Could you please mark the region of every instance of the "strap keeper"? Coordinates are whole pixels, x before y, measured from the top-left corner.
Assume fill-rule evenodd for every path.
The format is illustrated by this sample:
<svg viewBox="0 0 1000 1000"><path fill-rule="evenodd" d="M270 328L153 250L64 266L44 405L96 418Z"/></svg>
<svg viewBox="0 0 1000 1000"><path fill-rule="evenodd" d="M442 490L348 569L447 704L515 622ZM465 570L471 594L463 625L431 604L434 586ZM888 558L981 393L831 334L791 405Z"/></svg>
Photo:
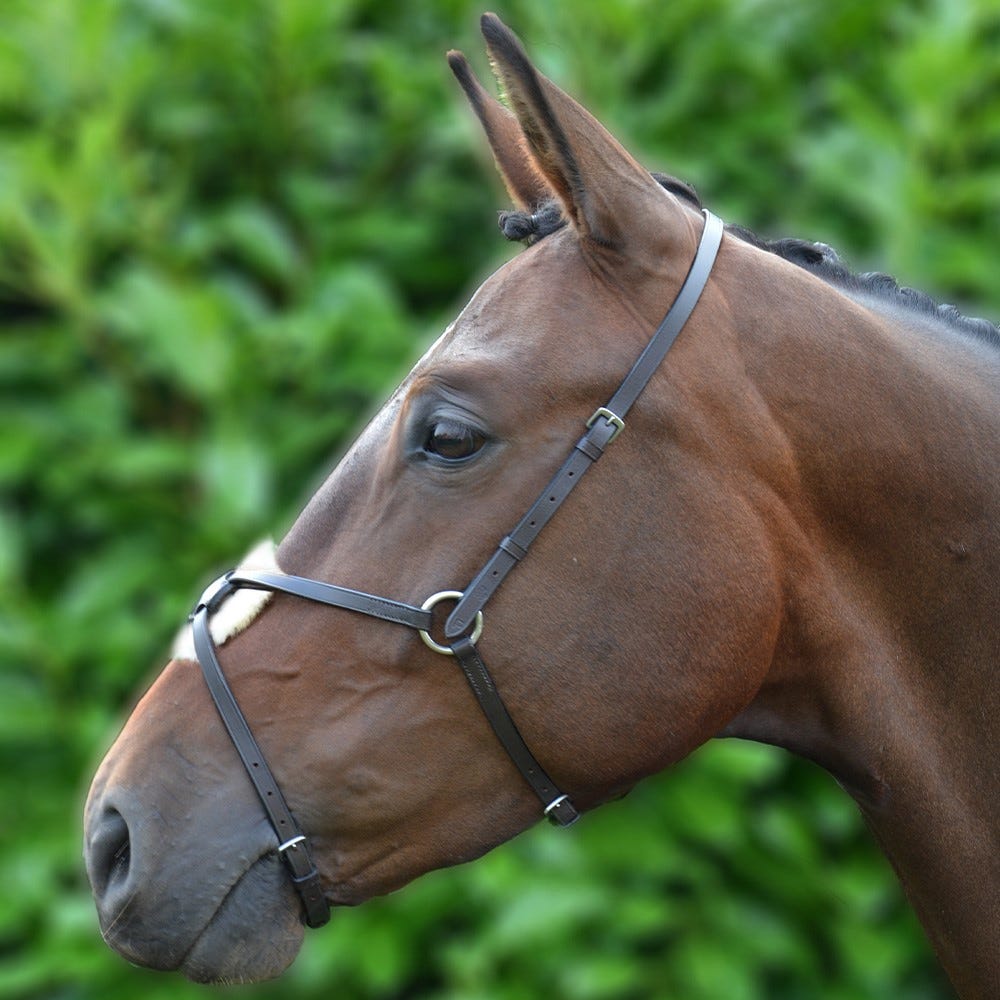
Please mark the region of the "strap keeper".
<svg viewBox="0 0 1000 1000"><path fill-rule="evenodd" d="M605 419L610 426L615 429L605 444L611 444L624 429L625 425L623 418L622 418L606 407L599 407L589 419L586 425L590 429L599 418Z"/></svg>
<svg viewBox="0 0 1000 1000"><path fill-rule="evenodd" d="M303 887L310 892L310 899L318 899L322 897L322 893L320 887L318 870L312 866L307 873L301 876L290 875L291 881L297 886Z"/></svg>
<svg viewBox="0 0 1000 1000"><path fill-rule="evenodd" d="M499 547L517 561L522 561L527 554L527 549L519 544L508 534L499 544Z"/></svg>
<svg viewBox="0 0 1000 1000"><path fill-rule="evenodd" d="M594 463L602 456L604 449L604 445L592 441L589 433L585 435L576 443L575 448L582 453Z"/></svg>
<svg viewBox="0 0 1000 1000"><path fill-rule="evenodd" d="M313 866L308 873L300 877L291 874L291 880L299 894L305 910L307 927L315 928L321 927L330 921L330 909L326 901L317 869Z"/></svg>

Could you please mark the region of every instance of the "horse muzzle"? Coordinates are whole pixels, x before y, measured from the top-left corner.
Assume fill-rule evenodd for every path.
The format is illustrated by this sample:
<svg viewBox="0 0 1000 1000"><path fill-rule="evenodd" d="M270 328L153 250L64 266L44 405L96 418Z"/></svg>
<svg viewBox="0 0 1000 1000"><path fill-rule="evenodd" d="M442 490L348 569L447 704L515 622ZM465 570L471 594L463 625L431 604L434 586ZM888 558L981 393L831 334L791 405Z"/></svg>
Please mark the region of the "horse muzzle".
<svg viewBox="0 0 1000 1000"><path fill-rule="evenodd" d="M273 834L242 774L212 759L186 759L170 740L158 751L133 756L135 740L130 723L99 769L88 796L84 820L84 857L103 937L110 946L133 964L165 971L179 970L195 981L255 981L280 975L298 953L304 934L299 900L291 884ZM147 736L159 726L154 713L147 713L141 726Z"/></svg>

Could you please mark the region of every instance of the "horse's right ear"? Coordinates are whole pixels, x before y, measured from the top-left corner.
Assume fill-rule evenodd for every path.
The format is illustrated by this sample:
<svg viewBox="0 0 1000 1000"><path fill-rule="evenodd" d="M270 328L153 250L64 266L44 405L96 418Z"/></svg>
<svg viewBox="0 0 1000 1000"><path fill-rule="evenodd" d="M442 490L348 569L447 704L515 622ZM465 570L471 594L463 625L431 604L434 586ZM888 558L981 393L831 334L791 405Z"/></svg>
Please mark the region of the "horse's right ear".
<svg viewBox="0 0 1000 1000"><path fill-rule="evenodd" d="M496 99L489 94L476 77L463 54L453 50L446 55L451 69L464 91L472 108L482 124L499 171L512 199L519 208L533 211L554 196L546 180L534 164L523 133L515 116Z"/></svg>

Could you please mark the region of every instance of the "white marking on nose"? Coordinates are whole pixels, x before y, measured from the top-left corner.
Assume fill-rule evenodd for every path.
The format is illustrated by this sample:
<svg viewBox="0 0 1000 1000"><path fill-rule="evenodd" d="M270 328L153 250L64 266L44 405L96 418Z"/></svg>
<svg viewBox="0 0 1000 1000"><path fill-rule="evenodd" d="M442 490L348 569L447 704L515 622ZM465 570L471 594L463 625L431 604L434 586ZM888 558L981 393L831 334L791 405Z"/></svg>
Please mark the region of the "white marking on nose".
<svg viewBox="0 0 1000 1000"><path fill-rule="evenodd" d="M247 627L261 612L272 596L272 592L243 588L230 595L211 616L210 631L216 645L221 645ZM240 564L238 570L252 570L272 572L281 572L276 561L276 547L272 540L268 539L261 542L250 551ZM186 623L177 636L172 647L171 658L197 660L190 623Z"/></svg>

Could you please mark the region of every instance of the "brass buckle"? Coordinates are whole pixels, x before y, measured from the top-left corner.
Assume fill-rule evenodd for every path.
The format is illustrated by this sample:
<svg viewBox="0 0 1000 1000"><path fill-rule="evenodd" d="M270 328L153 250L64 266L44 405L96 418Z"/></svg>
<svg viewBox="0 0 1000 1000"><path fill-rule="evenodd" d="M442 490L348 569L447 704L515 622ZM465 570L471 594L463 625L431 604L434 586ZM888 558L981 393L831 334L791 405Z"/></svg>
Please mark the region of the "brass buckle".
<svg viewBox="0 0 1000 1000"><path fill-rule="evenodd" d="M607 442L608 445L617 438L620 433L624 430L625 424L622 418L606 407L599 407L589 419L586 424L588 430L600 418L604 418L615 429Z"/></svg>

